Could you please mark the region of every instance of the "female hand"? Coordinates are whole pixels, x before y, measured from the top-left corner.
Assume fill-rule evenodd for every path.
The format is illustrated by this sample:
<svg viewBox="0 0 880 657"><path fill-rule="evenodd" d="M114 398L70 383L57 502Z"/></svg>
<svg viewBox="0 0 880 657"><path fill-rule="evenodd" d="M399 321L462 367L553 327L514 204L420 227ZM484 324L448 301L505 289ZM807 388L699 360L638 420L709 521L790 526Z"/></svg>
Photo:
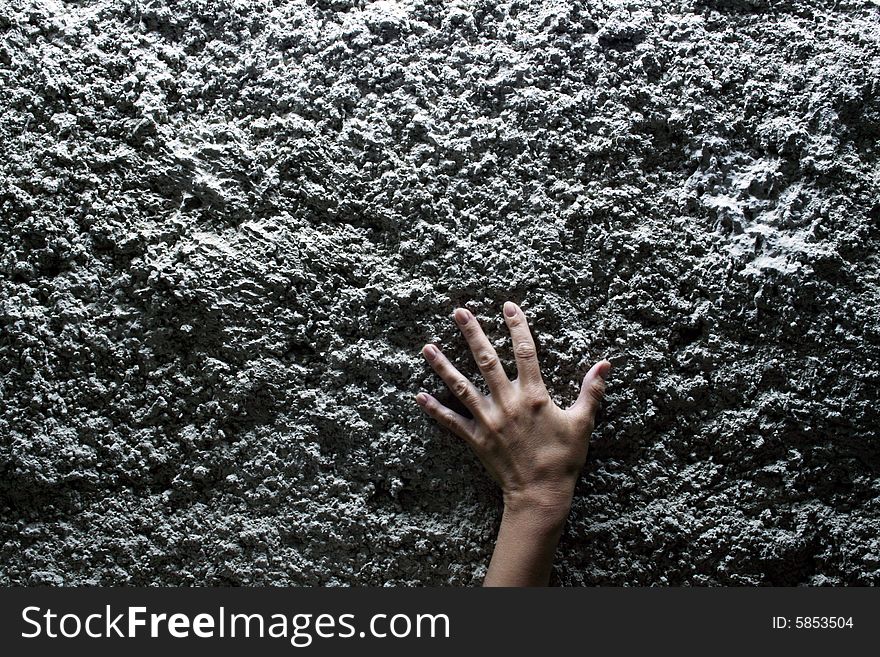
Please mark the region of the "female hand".
<svg viewBox="0 0 880 657"><path fill-rule="evenodd" d="M469 419L444 406L428 393L420 392L415 398L430 416L465 440L475 452L502 490L505 508L498 542L486 579L486 584L547 584L552 563L552 555L570 507L576 482L587 455L588 441L594 426L596 412L604 394L606 378L612 364L605 359L595 364L584 377L579 396L569 408L562 410L551 399L542 378L534 344L524 313L515 303L505 302L504 317L511 334L518 375L513 381L509 380L494 349L473 314L462 308L455 309L454 318L466 339L490 391L486 397L452 365L436 345L425 345L422 352L432 367L474 417Z"/></svg>

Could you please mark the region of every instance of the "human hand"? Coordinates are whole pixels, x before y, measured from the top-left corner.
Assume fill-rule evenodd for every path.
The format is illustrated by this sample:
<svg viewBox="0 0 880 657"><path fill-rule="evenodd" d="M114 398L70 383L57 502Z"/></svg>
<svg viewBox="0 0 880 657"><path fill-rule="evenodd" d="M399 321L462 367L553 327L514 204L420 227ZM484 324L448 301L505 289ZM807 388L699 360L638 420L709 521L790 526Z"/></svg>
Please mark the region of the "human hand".
<svg viewBox="0 0 880 657"><path fill-rule="evenodd" d="M511 334L518 376L510 382L496 353L473 314L462 308L455 309L454 318L466 339L490 391L488 396L484 395L450 363L436 345L425 345L422 352L432 367L474 417L469 419L444 406L428 393L420 392L416 400L430 416L461 437L469 444L503 492L505 504L516 506L535 504L545 508L564 507L567 512L577 479L586 459L589 437L594 427L596 411L604 394L604 380L612 364L606 360L600 361L585 375L578 399L566 410L559 408L550 397L542 377L533 340L523 311L514 302L504 304L504 317Z"/></svg>
<svg viewBox="0 0 880 657"><path fill-rule="evenodd" d="M544 583L548 579L553 550L569 510L576 482L586 458L589 438L594 427L596 412L605 390L605 381L612 363L602 359L585 374L578 399L565 411L558 407L550 397L541 374L534 343L523 311L513 302L504 303L504 317L511 334L518 376L510 382L495 351L473 314L462 308L455 309L454 318L466 339L490 391L490 395L484 395L450 363L436 345L424 345L422 352L430 365L474 417L469 419L445 406L426 392L417 393L416 400L430 416L465 440L501 488L505 505L505 515L487 583L520 584ZM534 549L527 555L506 555L517 549L504 549L505 521L509 525L511 538L505 543L524 545L523 536L536 538ZM490 582L491 574L503 571L505 563L513 568L512 577L496 578L497 582ZM522 578L522 569L530 570L535 577Z"/></svg>

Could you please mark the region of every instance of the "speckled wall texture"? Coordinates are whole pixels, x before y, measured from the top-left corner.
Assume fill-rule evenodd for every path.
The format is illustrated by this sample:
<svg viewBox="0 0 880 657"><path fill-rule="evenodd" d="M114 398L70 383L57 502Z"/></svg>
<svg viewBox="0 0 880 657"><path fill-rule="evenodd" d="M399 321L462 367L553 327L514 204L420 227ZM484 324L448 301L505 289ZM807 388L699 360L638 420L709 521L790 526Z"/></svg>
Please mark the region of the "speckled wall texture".
<svg viewBox="0 0 880 657"><path fill-rule="evenodd" d="M458 303L478 314L514 375L500 305L515 299L531 318L548 387L561 405L573 400L586 366L604 356L614 364L607 397L554 569L556 584L880 584L880 257L880 4L872 1L567 1L119 0L0 0L0 584L128 584L473 585L484 575L499 520L499 494L465 445L433 424L412 400L418 389L442 390L418 350L433 339L471 376L477 371L449 315Z"/></svg>

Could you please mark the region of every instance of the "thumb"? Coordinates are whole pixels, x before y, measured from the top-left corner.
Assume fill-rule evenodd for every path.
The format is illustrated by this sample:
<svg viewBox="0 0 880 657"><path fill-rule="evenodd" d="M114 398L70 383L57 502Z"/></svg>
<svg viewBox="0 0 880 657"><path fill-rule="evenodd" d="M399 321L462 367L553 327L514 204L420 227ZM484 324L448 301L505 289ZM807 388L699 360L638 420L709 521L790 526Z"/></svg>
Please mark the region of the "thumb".
<svg viewBox="0 0 880 657"><path fill-rule="evenodd" d="M602 360L594 365L587 373L583 380L579 396L569 409L584 419L593 419L604 396L606 386L605 381L612 366L608 360Z"/></svg>

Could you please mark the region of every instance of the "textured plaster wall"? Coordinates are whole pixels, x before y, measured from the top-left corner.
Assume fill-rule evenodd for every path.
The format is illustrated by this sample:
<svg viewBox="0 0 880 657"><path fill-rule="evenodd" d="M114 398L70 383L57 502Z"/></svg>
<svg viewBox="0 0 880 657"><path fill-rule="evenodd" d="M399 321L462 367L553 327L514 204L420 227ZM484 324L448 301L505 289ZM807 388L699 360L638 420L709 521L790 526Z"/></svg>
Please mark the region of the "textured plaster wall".
<svg viewBox="0 0 880 657"><path fill-rule="evenodd" d="M880 584L880 320L878 316L880 77L880 7L872 1L325 1L242 0L122 1L0 0L0 582L6 584L476 584L485 572L501 510L497 492L465 446L426 419L413 401L415 391L443 387L418 355L423 342L437 339L469 375L476 370L449 315L464 303L490 328L508 367L511 359L500 314L504 299L519 300L531 318L551 395L567 405L588 365L603 356L614 362L609 394L556 562L554 581L563 584Z"/></svg>

